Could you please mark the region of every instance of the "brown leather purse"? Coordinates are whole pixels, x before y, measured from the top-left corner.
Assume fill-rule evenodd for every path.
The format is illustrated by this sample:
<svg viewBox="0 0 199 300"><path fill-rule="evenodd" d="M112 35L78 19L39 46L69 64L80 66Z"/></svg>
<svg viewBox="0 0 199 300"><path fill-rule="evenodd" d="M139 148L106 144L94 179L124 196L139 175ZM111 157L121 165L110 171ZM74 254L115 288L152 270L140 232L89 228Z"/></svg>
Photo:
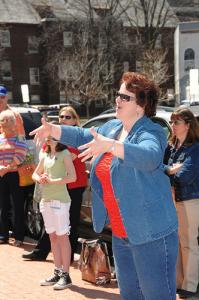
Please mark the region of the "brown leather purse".
<svg viewBox="0 0 199 300"><path fill-rule="evenodd" d="M31 164L23 164L19 166L18 165L19 182L19 186L23 186L21 187L28 186L34 184L34 182L32 178L33 173L36 167L37 166L33 163L29 163Z"/></svg>
<svg viewBox="0 0 199 300"><path fill-rule="evenodd" d="M81 270L82 276L82 280L84 280L93 283L97 285L101 285L105 284L110 283L111 279L111 271L110 262L108 254L107 246L105 242L97 239L98 240L82 240L82 248L80 256L79 265L79 269Z"/></svg>

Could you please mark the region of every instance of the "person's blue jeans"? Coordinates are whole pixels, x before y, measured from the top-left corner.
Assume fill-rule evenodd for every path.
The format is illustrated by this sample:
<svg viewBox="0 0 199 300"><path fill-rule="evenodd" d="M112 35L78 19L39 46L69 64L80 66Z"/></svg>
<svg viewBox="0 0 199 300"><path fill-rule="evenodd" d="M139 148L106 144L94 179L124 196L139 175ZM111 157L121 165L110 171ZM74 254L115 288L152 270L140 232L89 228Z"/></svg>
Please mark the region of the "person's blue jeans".
<svg viewBox="0 0 199 300"><path fill-rule="evenodd" d="M126 239L119 238L113 235L112 240L113 253L117 278L121 296L125 300L176 300L176 262L178 250L178 235L176 231L167 236L149 243L147 243L140 245L133 245Z"/></svg>

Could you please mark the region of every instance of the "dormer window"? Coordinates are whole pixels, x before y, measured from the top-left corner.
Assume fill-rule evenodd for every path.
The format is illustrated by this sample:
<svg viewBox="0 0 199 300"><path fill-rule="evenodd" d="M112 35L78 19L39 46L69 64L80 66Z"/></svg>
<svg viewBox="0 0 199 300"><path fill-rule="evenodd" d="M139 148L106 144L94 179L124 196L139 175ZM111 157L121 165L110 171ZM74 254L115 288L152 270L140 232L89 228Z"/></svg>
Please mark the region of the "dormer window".
<svg viewBox="0 0 199 300"><path fill-rule="evenodd" d="M71 47L73 44L73 33L70 31L64 31L63 34L63 41L64 47Z"/></svg>

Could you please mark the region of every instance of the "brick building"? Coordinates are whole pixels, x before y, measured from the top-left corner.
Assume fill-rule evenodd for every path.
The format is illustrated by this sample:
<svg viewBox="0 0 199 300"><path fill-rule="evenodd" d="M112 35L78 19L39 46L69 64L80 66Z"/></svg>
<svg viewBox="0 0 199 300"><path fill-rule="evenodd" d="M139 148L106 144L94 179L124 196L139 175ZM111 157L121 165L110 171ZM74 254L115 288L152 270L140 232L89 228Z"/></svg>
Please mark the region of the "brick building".
<svg viewBox="0 0 199 300"><path fill-rule="evenodd" d="M28 84L30 92L31 98L32 99L42 96L42 89L40 83L41 78L39 73L40 59L38 38L40 23L40 17L27 1L18 0L10 1L0 2L0 9L1 13L0 20L0 43L1 47L0 58L1 63L0 72L0 82L6 85L9 91L9 97L12 102L22 102L21 85L24 84Z"/></svg>
<svg viewBox="0 0 199 300"><path fill-rule="evenodd" d="M21 85L25 84L28 85L31 104L52 104L66 101L63 93L61 79L59 82L52 79L49 72L46 72L45 67L46 59L48 58L46 44L41 42L41 37L46 29L54 26L54 24L65 23L65 27L64 31L59 33L60 37L59 39L60 47L65 47L69 57L73 50L73 41L74 43L73 33L74 23L78 27L84 20L81 11L71 5L75 1L54 0L8 0L0 2L0 82L8 87L10 102L21 104L22 100ZM122 48L117 47L117 63L121 65L122 70L139 70L140 63L140 59L139 55L142 49L137 43L135 34L136 30L122 13L116 24L121 25L122 37L118 43ZM175 13L162 30L157 40L157 47L167 46L168 50L168 54L167 58L169 65L169 70L170 78L164 88L170 91L174 91L174 72L173 35L179 19L178 14L181 18L185 18L185 11L182 6L176 4ZM98 20L99 29L97 29L100 38L99 28L103 22L103 15L108 12L107 8L100 8L93 4L93 17ZM115 71L113 84L117 85L118 80L120 76ZM128 14L134 19L133 11ZM102 35L99 43L104 41ZM57 70L57 77L59 77L59 70ZM76 17L75 23L72 16ZM195 17L197 9L193 9L195 13ZM139 25L143 27L143 21ZM54 43L55 47L57 43L55 39ZM188 5L184 1L184 6Z"/></svg>

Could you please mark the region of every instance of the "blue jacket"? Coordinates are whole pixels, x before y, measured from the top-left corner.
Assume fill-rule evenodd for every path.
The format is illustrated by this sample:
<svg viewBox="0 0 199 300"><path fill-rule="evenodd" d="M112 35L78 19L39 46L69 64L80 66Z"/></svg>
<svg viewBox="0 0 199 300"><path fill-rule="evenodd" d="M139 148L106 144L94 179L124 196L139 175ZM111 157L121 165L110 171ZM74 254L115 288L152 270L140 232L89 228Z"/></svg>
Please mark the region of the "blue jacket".
<svg viewBox="0 0 199 300"><path fill-rule="evenodd" d="M168 159L167 167L165 166L166 171L169 165L170 166L174 163L178 162L183 163L183 165L179 172L174 175L170 176L171 184L174 186L175 190L176 201L182 201L194 199L199 199L199 143L196 143L191 146L186 146L184 145L177 150L175 147L168 147L166 150L165 155Z"/></svg>
<svg viewBox="0 0 199 300"><path fill-rule="evenodd" d="M144 116L136 122L124 142L124 160L114 157L111 166L111 179L114 192L128 237L132 244L141 244L155 240L167 235L177 229L177 221L176 212L173 204L169 179L164 173L163 168L163 157L166 145L166 138L162 128ZM101 184L95 174L95 168L102 156L99 156L94 162L92 166L90 178L91 184L93 190L92 209L94 230L101 233L105 224L109 223L107 212L103 200L103 193ZM76 128L77 127L62 126L62 130L60 142L76 147L89 141L93 138L88 129ZM107 137L115 138L122 128L122 123L118 120L112 120L97 129L99 133Z"/></svg>

